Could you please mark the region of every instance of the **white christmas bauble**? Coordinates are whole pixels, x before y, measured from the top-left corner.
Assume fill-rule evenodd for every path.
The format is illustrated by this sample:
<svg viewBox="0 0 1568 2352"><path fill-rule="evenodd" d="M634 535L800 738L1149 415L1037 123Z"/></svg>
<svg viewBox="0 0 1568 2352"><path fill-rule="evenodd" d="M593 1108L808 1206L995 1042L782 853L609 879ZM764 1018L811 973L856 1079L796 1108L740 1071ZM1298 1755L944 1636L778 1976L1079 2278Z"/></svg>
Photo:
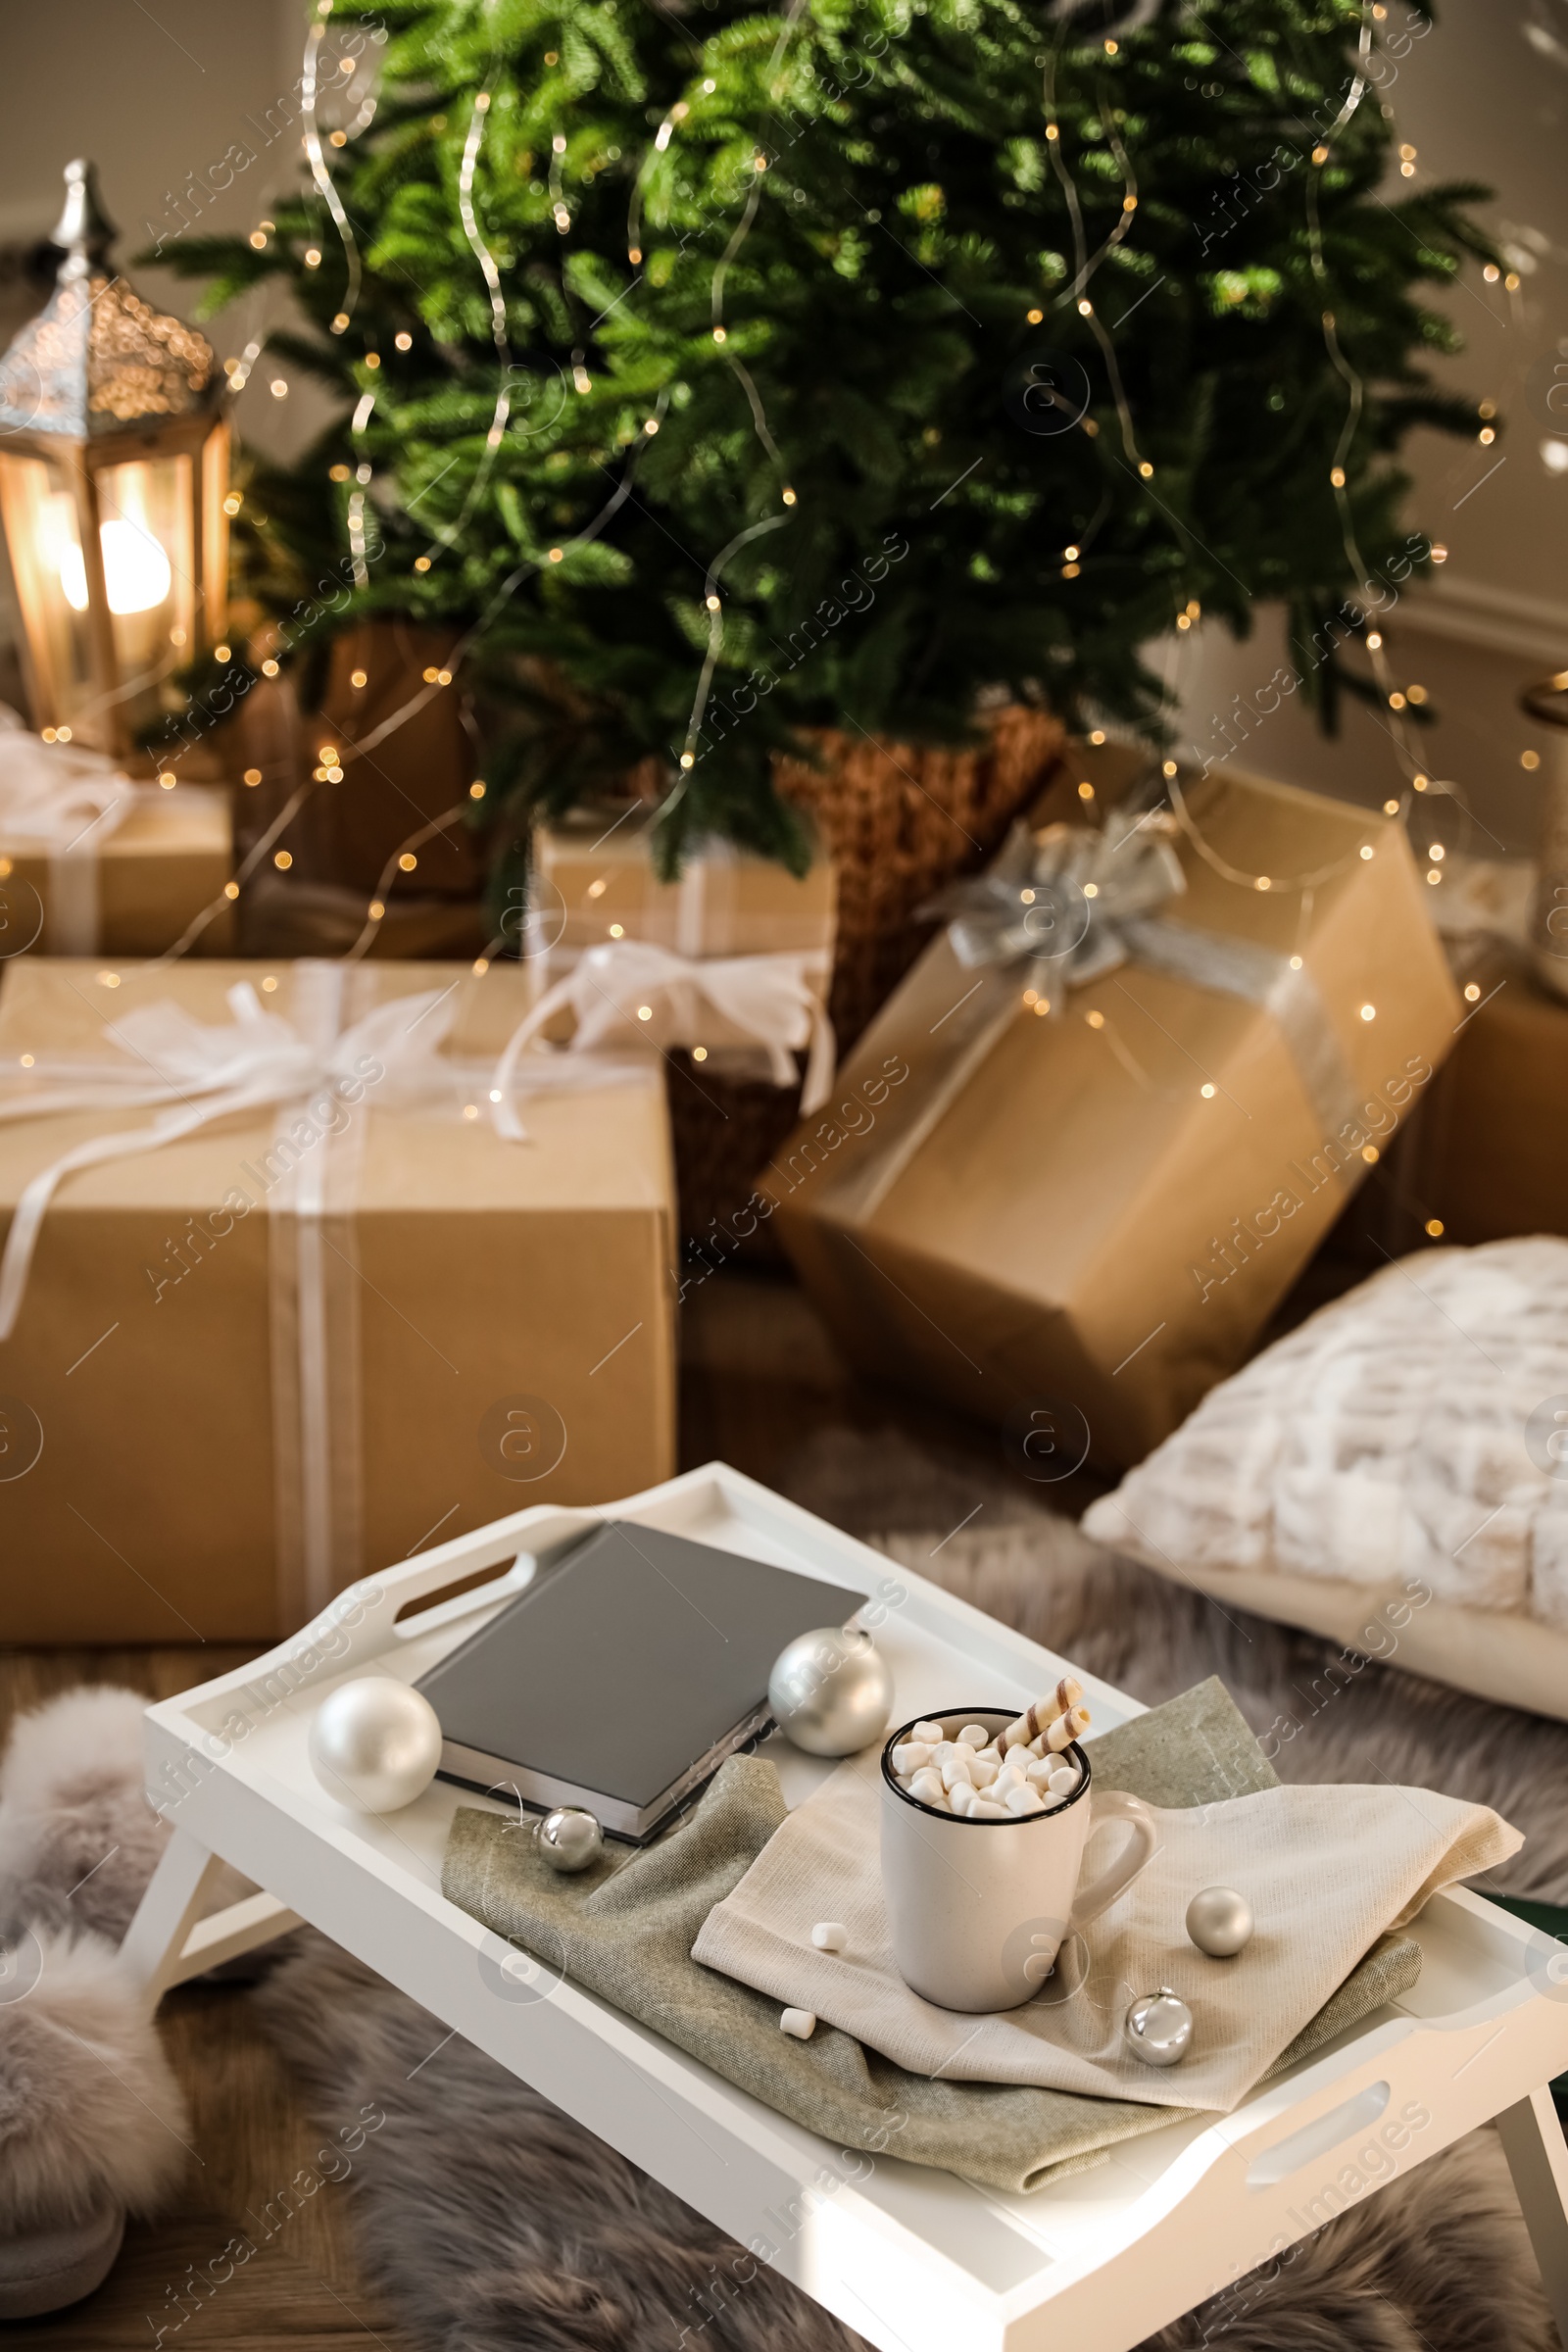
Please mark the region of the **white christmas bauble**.
<svg viewBox="0 0 1568 2352"><path fill-rule="evenodd" d="M1185 1920L1188 1935L1197 1947L1213 1957L1228 1958L1240 1952L1253 1934L1253 1913L1246 1897L1234 1888L1217 1885L1199 1891L1188 1905Z"/></svg>
<svg viewBox="0 0 1568 2352"><path fill-rule="evenodd" d="M767 1696L776 1723L795 1745L813 1755L836 1757L858 1752L883 1735L892 1709L893 1682L889 1668L865 1633L830 1627L797 1637L779 1655L769 1677Z"/></svg>
<svg viewBox="0 0 1568 2352"><path fill-rule="evenodd" d="M370 1813L389 1813L409 1804L428 1787L441 1761L442 1732L435 1710L421 1692L391 1677L368 1676L352 1679L328 1693L316 1710L308 1736L311 1766L324 1790L340 1802Z"/></svg>

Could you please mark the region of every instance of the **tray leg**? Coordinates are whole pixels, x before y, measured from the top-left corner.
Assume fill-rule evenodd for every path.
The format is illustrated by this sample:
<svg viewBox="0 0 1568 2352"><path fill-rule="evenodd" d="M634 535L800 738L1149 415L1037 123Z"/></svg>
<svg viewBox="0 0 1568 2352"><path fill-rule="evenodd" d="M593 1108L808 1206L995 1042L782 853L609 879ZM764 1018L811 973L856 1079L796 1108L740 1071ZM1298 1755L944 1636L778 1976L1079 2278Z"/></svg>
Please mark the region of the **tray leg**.
<svg viewBox="0 0 1568 2352"><path fill-rule="evenodd" d="M279 1936L299 1924L299 1916L269 1894L257 1893L206 1917L200 1914L222 1863L185 1831L175 1828L120 1947L122 1959L140 1984L149 2011L155 2011L166 1989Z"/></svg>
<svg viewBox="0 0 1568 2352"><path fill-rule="evenodd" d="M1568 2347L1568 2145L1548 2088L1543 2087L1494 2118L1560 2338Z"/></svg>

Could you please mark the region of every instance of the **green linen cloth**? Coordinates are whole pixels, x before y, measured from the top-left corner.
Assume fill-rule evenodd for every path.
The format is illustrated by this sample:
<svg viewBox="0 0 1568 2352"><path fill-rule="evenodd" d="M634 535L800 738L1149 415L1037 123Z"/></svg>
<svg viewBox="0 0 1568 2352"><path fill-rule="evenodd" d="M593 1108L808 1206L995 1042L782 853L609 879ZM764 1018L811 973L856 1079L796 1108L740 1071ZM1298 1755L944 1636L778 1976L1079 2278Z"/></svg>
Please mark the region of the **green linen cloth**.
<svg viewBox="0 0 1568 2352"><path fill-rule="evenodd" d="M1004 2191L1023 2191L1102 2161L1110 2145L1185 2120L1196 2111L1029 2087L913 2076L828 2025L804 2043L780 2033L778 2002L693 1961L690 1949L711 1907L730 1894L786 1816L776 1770L764 1759L741 1756L727 1760L693 1812L665 1838L623 1859L612 1855L575 1879L558 1877L536 1854L530 1822L464 1807L455 1815L442 1867L445 1896L506 1939L612 2003L753 2095L845 2150L881 2150ZM1094 1740L1096 1778L1165 1807L1196 1807L1280 1785L1223 1686L1214 1679ZM1419 1945L1406 1936L1380 1938L1275 2065L1280 2072L1413 1984L1420 1969ZM497 1998L511 1989L498 1970Z"/></svg>

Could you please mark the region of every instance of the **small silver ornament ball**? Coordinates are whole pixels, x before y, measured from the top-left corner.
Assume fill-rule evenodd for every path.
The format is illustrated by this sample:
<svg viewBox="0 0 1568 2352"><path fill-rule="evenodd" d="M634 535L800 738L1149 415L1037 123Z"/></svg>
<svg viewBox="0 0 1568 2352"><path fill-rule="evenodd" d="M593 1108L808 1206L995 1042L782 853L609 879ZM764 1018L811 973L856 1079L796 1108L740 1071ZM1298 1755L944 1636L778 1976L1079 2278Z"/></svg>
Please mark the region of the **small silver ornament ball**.
<svg viewBox="0 0 1568 2352"><path fill-rule="evenodd" d="M601 1824L591 1811L573 1806L555 1809L538 1822L536 1839L541 1856L554 1871L564 1875L574 1875L586 1870L601 1858L605 1841Z"/></svg>
<svg viewBox="0 0 1568 2352"><path fill-rule="evenodd" d="M1200 1950L1213 1957L1228 1958L1240 1952L1253 1936L1254 1920L1250 1905L1243 1894L1228 1886L1214 1886L1200 1891L1190 1902L1185 1917L1186 1930L1192 1941Z"/></svg>
<svg viewBox="0 0 1568 2352"><path fill-rule="evenodd" d="M830 1627L797 1637L779 1655L769 1677L767 1696L777 1727L800 1748L815 1756L838 1757L860 1751L883 1735L892 1709L893 1682L890 1670L866 1633Z"/></svg>
<svg viewBox="0 0 1568 2352"><path fill-rule="evenodd" d="M1193 2016L1187 2004L1167 1985L1135 2001L1128 2010L1125 2026L1126 2037L1135 2054L1147 2064L1161 2068L1175 2065L1186 2055L1192 2039Z"/></svg>
<svg viewBox="0 0 1568 2352"><path fill-rule="evenodd" d="M442 1732L435 1710L419 1690L390 1677L365 1675L342 1684L323 1698L312 1719L308 1740L309 1759L317 1778L329 1797L363 1811L379 1814L395 1811L414 1801L430 1784L441 1761Z"/></svg>

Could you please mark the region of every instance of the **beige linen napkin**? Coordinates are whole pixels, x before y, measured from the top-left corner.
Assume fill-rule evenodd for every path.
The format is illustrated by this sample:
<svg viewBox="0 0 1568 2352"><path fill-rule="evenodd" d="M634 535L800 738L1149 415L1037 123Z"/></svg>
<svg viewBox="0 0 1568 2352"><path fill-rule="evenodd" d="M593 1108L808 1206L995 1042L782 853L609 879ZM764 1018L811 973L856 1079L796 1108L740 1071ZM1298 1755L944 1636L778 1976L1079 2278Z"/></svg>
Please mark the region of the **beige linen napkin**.
<svg viewBox="0 0 1568 2352"><path fill-rule="evenodd" d="M975 2018L937 2008L905 1985L893 1956L879 1871L880 1775L877 1751L850 1760L787 1818L732 1892L707 1916L691 1956L786 2004L811 2011L913 2074L1228 2112L1258 2082L1384 1931L1405 1924L1437 1889L1495 1866L1520 1848L1522 1837L1488 1809L1416 1788L1382 1786L1278 1787L1180 1811L1154 1807L1162 1843L1148 1868L1086 1934L1090 1966L1073 1993L1061 1998L1054 1982L1021 2009ZM1128 2049L1122 2028L1131 2001L1167 1984L1192 2006L1195 2035L1187 2057L1168 2072L1150 2068ZM1224 1961L1202 1955L1185 1936L1184 1913L1194 1892L1217 1883L1239 1887L1252 1904L1256 1931L1242 1954ZM824 1919L845 1924L849 1942L839 1954L815 1950L810 1930ZM1109 1824L1096 1841L1090 1875L1127 1832Z"/></svg>

